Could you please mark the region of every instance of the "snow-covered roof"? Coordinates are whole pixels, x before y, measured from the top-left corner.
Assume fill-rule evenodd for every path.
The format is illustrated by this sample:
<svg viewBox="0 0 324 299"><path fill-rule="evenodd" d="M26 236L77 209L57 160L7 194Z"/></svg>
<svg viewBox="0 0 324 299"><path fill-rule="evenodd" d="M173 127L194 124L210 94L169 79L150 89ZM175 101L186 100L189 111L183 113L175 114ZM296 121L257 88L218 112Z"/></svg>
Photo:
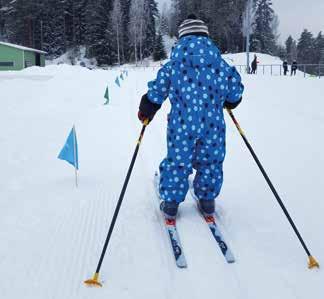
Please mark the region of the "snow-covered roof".
<svg viewBox="0 0 324 299"><path fill-rule="evenodd" d="M26 51L34 52L43 54L47 54L47 52L35 49L22 46L14 44L4 42L0 42L0 45L2 45L10 47L15 48Z"/></svg>

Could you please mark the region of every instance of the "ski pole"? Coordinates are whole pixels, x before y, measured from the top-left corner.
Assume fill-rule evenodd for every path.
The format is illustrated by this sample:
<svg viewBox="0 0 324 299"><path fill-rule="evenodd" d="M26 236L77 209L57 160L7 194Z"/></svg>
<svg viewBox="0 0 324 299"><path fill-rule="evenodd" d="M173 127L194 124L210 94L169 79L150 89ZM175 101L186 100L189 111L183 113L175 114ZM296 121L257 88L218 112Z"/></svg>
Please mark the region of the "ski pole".
<svg viewBox="0 0 324 299"><path fill-rule="evenodd" d="M311 268L310 269L315 267L319 268L319 264L316 260L311 254L307 247L296 226L282 201L273 185L268 176L261 163L255 153L252 147L248 141L244 133L235 117L233 113L230 109L226 108L227 111L229 115L233 121L240 134L253 157L255 161L263 175L271 190L274 195L292 227L298 238L301 244L308 256L308 268Z"/></svg>
<svg viewBox="0 0 324 299"><path fill-rule="evenodd" d="M83 282L87 285L90 286L102 287L102 282L101 284L98 280L99 276L99 273L105 254L113 231L118 215L124 196L132 171L133 167L134 166L139 149L141 142L143 138L146 127L149 123L148 119L144 121L144 122L139 138L137 142L137 145L130 164L124 183L121 192L113 217L109 229L103 248L97 267L94 275L92 279L89 279Z"/></svg>

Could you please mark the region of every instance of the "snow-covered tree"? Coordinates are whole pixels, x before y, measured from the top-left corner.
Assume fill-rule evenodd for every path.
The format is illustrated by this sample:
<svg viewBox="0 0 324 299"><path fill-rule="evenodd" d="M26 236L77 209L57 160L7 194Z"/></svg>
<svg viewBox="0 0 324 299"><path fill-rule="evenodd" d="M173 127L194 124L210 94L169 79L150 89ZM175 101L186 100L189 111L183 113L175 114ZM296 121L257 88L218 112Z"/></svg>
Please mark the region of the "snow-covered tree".
<svg viewBox="0 0 324 299"><path fill-rule="evenodd" d="M114 33L116 38L116 42L117 54L118 64L121 64L121 46L123 38L123 34L122 27L123 23L122 14L122 9L121 5L120 0L115 0L114 3L112 14L112 24L114 29Z"/></svg>
<svg viewBox="0 0 324 299"><path fill-rule="evenodd" d="M294 40L290 34L289 36L285 42L286 52L286 57L289 64L291 64L293 59L294 59L296 58L292 56L292 53Z"/></svg>
<svg viewBox="0 0 324 299"><path fill-rule="evenodd" d="M273 26L275 18L275 14L273 9L271 0L257 0L256 5L255 20L253 25L254 27L254 32L252 36L252 42L251 46L252 50L264 53L273 54L276 48L276 38Z"/></svg>
<svg viewBox="0 0 324 299"><path fill-rule="evenodd" d="M320 31L315 40L315 50L316 54L315 59L316 63L323 63L324 65L324 35Z"/></svg>
<svg viewBox="0 0 324 299"><path fill-rule="evenodd" d="M129 28L132 39L132 40L134 59L137 65L138 57L141 61L143 57L142 46L144 38L144 20L145 22L144 15L145 15L144 8L144 0L133 0L132 3L130 10L130 26ZM138 51L140 51L139 55Z"/></svg>
<svg viewBox="0 0 324 299"><path fill-rule="evenodd" d="M5 0L0 0L0 41L4 41L8 38L6 30L6 19L10 11L9 7L9 1Z"/></svg>
<svg viewBox="0 0 324 299"><path fill-rule="evenodd" d="M48 4L47 9L42 12L40 21L39 25L41 30L40 35L40 48L48 53L50 58L55 58L63 54L67 49L66 34L66 30L64 14L64 2L61 0L45 0L43 4Z"/></svg>
<svg viewBox="0 0 324 299"><path fill-rule="evenodd" d="M155 40L155 19L158 13L157 9L157 5L155 0L133 0L131 7L130 14L130 32L132 39L133 52L134 56L133 56L136 64L138 60L142 61L142 59L151 55L153 51L153 47Z"/></svg>
<svg viewBox="0 0 324 299"><path fill-rule="evenodd" d="M218 44L222 51L237 51L242 50L243 42L243 34L242 30L243 24L243 13L246 7L247 0L172 0L171 5L171 10L169 14L171 15L170 30L171 36L177 35L178 27L181 22L190 14L194 13L199 18L206 22L209 28L211 38Z"/></svg>
<svg viewBox="0 0 324 299"><path fill-rule="evenodd" d="M89 56L96 58L99 65L112 65L117 59L117 55L114 51L115 38L114 38L111 14L113 8L113 4L111 0L100 0L96 8L95 15L94 13L95 18L93 21L90 32L91 32L91 36L90 43L88 47Z"/></svg>
<svg viewBox="0 0 324 299"><path fill-rule="evenodd" d="M167 56L164 45L163 40L163 38L161 33L160 31L155 40L153 55L153 59L154 61L158 61L163 60L167 58Z"/></svg>
<svg viewBox="0 0 324 299"><path fill-rule="evenodd" d="M298 41L297 49L298 51L298 62L304 64L311 64L316 62L314 62L315 52L315 41L312 33L305 29L302 33Z"/></svg>
<svg viewBox="0 0 324 299"><path fill-rule="evenodd" d="M170 35L169 22L168 14L168 10L165 2L162 9L159 20L159 32L163 35Z"/></svg>
<svg viewBox="0 0 324 299"><path fill-rule="evenodd" d="M144 57L146 57L150 56L153 52L154 45L156 36L156 21L158 18L158 11L157 4L155 0L145 0L144 11L145 11L146 19L145 35L143 49L143 53Z"/></svg>

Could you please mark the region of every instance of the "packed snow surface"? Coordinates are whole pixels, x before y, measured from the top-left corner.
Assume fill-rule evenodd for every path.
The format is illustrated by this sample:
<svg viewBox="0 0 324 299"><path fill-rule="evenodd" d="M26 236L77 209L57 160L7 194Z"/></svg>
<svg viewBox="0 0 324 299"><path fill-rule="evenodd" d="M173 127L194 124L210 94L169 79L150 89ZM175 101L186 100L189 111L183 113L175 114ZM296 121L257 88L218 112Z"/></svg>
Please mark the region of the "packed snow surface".
<svg viewBox="0 0 324 299"><path fill-rule="evenodd" d="M227 129L227 154L224 166L225 181L217 203L220 226L236 258L236 264L227 264L209 230L199 215L189 194L180 209L178 227L188 264L188 269L177 269L157 207L152 176L166 153L166 120L170 106L167 102L147 128L108 250L99 276L105 287L98 289L88 288L82 283L94 274L109 226L141 128L136 116L141 95L146 92L146 83L155 76L156 68L129 68L129 76L118 86L113 82L122 70L116 69L107 71L60 65L26 69L20 72L0 72L1 105L0 114L0 166L0 298L11 299L99 299L103 298L126 299L198 299L206 296L227 299L322 299L324 292L324 275L321 269L307 270L307 257L231 120L226 115ZM320 263L324 264L324 221L323 180L324 80L314 78L242 75L246 89L242 104L233 112L277 189L312 253ZM74 167L56 158L74 123L76 127L79 149L79 188L74 187ZM103 96L108 85L111 99L109 105L105 105ZM233 60L241 60L239 56L226 56Z"/></svg>

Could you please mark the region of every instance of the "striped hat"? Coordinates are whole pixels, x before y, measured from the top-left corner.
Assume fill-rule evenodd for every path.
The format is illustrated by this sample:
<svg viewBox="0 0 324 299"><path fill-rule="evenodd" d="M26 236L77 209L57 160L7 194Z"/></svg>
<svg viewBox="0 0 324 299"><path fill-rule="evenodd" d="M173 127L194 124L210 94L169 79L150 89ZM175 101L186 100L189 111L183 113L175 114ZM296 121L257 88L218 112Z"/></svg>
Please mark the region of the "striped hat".
<svg viewBox="0 0 324 299"><path fill-rule="evenodd" d="M197 19L198 18L194 15L192 14L188 16L187 19L182 22L178 29L179 38L180 38L186 35L195 34L209 35L209 33L207 25L201 20Z"/></svg>

